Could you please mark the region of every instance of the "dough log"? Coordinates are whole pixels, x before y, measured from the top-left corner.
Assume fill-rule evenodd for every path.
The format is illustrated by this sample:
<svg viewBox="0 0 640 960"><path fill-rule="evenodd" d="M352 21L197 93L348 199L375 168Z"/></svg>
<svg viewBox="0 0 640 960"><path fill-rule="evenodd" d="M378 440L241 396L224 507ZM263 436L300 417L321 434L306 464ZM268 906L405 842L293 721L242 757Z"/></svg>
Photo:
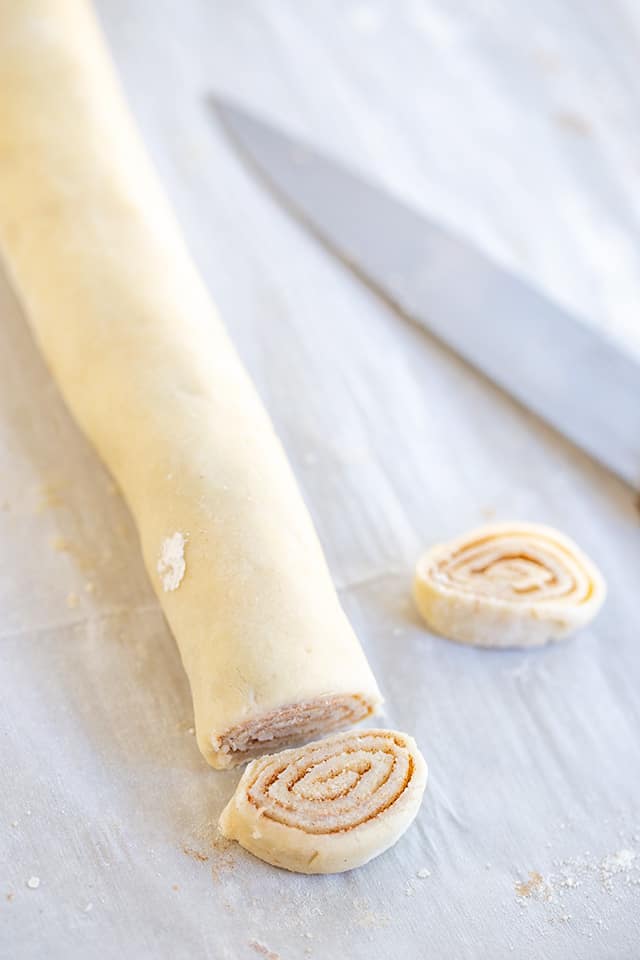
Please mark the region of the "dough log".
<svg viewBox="0 0 640 960"><path fill-rule="evenodd" d="M228 767L268 750L299 742L363 719L378 707L380 696L365 656L340 607L317 537L273 428L239 362L190 259L177 226L129 116L91 10L82 0L2 0L0 7L0 246L37 340L72 413L118 481L136 520L146 567L176 639L191 686L199 747L212 766Z"/></svg>
<svg viewBox="0 0 640 960"><path fill-rule="evenodd" d="M571 540L552 528L540 525L504 523L485 526L449 542L432 547L418 562L414 586L416 603L426 623L436 632L450 639L472 644L497 647L541 645L551 639L559 639L592 620L602 605L606 592L604 580L593 564Z"/></svg>
<svg viewBox="0 0 640 960"><path fill-rule="evenodd" d="M427 782L427 767L413 739L397 731L379 729L345 733L253 761L246 769L233 796L220 817L219 826L222 833L267 863L296 872L311 874L342 872L364 864L393 845L407 829L417 814Z"/></svg>

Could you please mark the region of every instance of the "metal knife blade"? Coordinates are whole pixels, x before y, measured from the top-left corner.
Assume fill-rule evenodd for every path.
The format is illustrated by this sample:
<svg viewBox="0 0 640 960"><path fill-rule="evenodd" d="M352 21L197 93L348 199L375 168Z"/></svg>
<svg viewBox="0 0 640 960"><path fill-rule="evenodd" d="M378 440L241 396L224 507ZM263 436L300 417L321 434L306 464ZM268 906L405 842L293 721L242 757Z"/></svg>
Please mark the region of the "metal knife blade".
<svg viewBox="0 0 640 960"><path fill-rule="evenodd" d="M210 102L236 148L266 180L289 209L368 284L485 375L636 489L640 486L640 363L616 344L486 257L469 243L453 235L379 187L369 183L340 164L233 103L215 98Z"/></svg>

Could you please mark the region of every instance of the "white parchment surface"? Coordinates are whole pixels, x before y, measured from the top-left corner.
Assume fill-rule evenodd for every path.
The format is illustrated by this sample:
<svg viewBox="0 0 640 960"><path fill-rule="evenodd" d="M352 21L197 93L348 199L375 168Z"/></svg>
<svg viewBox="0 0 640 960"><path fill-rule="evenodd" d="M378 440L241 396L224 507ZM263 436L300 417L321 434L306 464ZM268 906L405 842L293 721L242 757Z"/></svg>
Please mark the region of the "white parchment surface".
<svg viewBox="0 0 640 960"><path fill-rule="evenodd" d="M5 279L0 285L0 957L228 960L330 958L637 958L640 954L640 651L639 639L640 525L633 493L390 310L305 236L245 172L201 104L208 89L232 93L388 183L596 322L630 337L640 296L637 101L625 71L638 61L633 31L594 2L515 4L421 3L168 2L102 0L99 9L135 113L196 258L287 449L320 533L341 596L387 697L383 723L413 733L430 764L430 783L418 821L394 849L362 869L342 876L304 878L276 870L216 838L215 822L239 775L212 771L196 751L188 686L175 647L144 573L132 521L111 480L67 413ZM424 545L490 519L539 521L558 525L595 558L610 583L608 603L594 626L562 645L530 653L467 650L430 635L417 621L409 596L413 563Z"/></svg>

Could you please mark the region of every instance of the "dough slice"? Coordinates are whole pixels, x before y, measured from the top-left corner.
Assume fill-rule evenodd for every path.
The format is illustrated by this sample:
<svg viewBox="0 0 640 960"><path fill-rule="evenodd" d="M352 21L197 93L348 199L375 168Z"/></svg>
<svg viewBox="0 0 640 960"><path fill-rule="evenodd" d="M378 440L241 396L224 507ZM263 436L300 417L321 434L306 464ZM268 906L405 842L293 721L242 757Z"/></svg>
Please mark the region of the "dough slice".
<svg viewBox="0 0 640 960"><path fill-rule="evenodd" d="M362 865L392 846L406 830L417 814L427 782L427 766L413 739L405 734L391 730L375 729L359 732L351 731L296 748L260 758L248 765L233 796L220 817L219 827L224 836L238 841L245 849L272 865L307 874L337 873Z"/></svg>
<svg viewBox="0 0 640 960"><path fill-rule="evenodd" d="M562 638L593 619L602 605L606 592L605 582L596 567L571 540L551 527L541 525L504 523L484 526L447 543L434 546L423 555L417 565L414 587L416 603L427 625L436 632L452 640L486 647L533 646Z"/></svg>

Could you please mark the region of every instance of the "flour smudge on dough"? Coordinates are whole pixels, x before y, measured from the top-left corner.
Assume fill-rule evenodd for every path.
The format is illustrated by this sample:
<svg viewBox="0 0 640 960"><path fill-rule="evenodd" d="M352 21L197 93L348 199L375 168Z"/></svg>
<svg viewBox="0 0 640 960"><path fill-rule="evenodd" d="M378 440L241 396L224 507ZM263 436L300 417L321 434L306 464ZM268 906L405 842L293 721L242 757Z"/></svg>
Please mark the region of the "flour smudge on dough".
<svg viewBox="0 0 640 960"><path fill-rule="evenodd" d="M172 536L165 538L161 546L161 551L157 566L157 571L161 578L163 588L165 592L176 590L179 586L184 576L186 569L186 564L184 555L187 538L180 532L175 532Z"/></svg>

